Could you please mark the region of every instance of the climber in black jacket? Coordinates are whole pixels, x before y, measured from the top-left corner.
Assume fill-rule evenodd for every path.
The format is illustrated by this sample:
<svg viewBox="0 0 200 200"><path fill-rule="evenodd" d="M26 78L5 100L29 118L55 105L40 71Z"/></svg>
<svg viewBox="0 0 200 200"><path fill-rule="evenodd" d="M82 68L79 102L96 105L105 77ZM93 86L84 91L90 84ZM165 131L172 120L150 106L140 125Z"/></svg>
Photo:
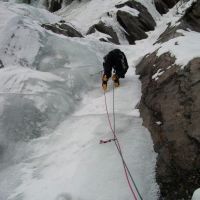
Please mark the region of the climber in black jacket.
<svg viewBox="0 0 200 200"><path fill-rule="evenodd" d="M113 73L112 79L114 82L114 86L117 87L120 85L119 78L125 78L125 75L129 67L128 64L125 54L120 50L119 49L115 49L111 51L104 57L103 69L104 67L104 73L102 77L102 87L104 91L107 89L107 83L112 74L112 68L114 71L114 75Z"/></svg>

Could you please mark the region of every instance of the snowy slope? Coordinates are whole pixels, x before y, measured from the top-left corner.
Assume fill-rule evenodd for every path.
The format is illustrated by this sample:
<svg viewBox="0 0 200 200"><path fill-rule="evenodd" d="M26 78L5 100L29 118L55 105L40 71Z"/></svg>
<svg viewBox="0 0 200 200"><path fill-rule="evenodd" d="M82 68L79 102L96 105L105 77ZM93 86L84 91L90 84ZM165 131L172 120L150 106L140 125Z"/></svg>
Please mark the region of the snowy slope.
<svg viewBox="0 0 200 200"><path fill-rule="evenodd" d="M23 173L22 182L13 194L8 199L14 199L21 195L26 199L34 200L47 199L96 199L102 200L117 199L132 199L131 194L128 188L123 172L121 161L113 143L102 145L99 144L100 139L108 139L112 137L107 121L103 96L101 90L99 90L100 81L98 81L93 90L86 94L78 110L58 127L53 134L32 141L34 152L27 160L20 164L21 169ZM133 75L133 69L130 69L129 73L125 81L122 82L122 87L116 90L116 127L125 157L144 198L145 199L156 199L158 188L154 181L154 167L156 159L149 134L146 129L141 126L141 120L138 116L138 112L135 107L140 96L140 92L137 77ZM110 111L112 108L112 91L111 88L107 95Z"/></svg>
<svg viewBox="0 0 200 200"><path fill-rule="evenodd" d="M138 15L138 11L134 9L127 6L118 9L114 6L125 2L127 1L125 0L96 0L90 1L84 0L82 1L73 1L70 5L66 7L64 5L61 10L57 11L57 14L62 17L65 21L71 24L76 27L76 29L80 31L81 33L86 34L89 29L92 25L96 24L100 21L113 28L117 35L121 44L128 44L127 40L124 34L125 30L121 27L117 21L116 16L117 11L120 10L125 11L130 13L131 15L136 16ZM154 19L155 20L157 20L160 16L160 15L156 10L152 2L150 1L145 0L141 1L138 1L148 8L149 11ZM103 37L102 33L98 32L96 32L90 35L86 36L88 39L92 39L96 38L97 39L101 37L106 39L106 37Z"/></svg>
<svg viewBox="0 0 200 200"><path fill-rule="evenodd" d="M89 27L96 23L101 19L105 19L109 20L109 15L108 17L107 13L113 14L113 19L115 14L118 9L114 7L116 6L115 5L123 3L127 1L128 0L108 0L110 1L102 0L98 0L92 1L82 0L81 2L77 1L73 1L69 6L65 7L57 12L57 14L63 17L66 21L71 23L73 24L85 32L89 29ZM143 0L141 1L137 1L141 3L146 7L147 7L150 13L155 20L160 16L158 12L156 10L152 2L147 0ZM127 7L126 6L127 10L125 11L127 11L134 10ZM136 10L136 14L137 16L137 12Z"/></svg>

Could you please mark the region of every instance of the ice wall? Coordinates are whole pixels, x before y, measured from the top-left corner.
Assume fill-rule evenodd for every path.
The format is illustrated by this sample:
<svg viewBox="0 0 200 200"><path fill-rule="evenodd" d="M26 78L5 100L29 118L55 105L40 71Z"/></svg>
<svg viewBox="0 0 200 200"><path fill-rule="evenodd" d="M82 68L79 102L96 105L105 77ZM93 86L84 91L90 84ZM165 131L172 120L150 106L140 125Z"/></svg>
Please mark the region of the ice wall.
<svg viewBox="0 0 200 200"><path fill-rule="evenodd" d="M98 48L93 41L92 43L60 36L43 29L40 25L45 22L54 22L60 19L42 9L37 9L27 5L19 5L0 2L0 59L5 67L0 69L0 159L4 162L16 162L25 156L26 151L17 153L15 150L15 145L19 149L19 144L23 145L32 139L51 133L54 128L68 115L73 111L78 104L82 94L91 88L95 82L93 74L95 74L101 70L101 56L95 54L95 48Z"/></svg>

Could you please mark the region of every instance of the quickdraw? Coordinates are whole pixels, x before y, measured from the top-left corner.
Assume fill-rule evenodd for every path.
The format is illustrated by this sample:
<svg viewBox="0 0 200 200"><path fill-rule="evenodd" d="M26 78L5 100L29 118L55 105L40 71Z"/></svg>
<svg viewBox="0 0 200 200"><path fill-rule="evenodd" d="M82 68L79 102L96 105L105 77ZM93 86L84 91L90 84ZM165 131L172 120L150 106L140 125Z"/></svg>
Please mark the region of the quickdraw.
<svg viewBox="0 0 200 200"><path fill-rule="evenodd" d="M100 140L100 144L103 144L111 142L117 140L115 139L110 139L108 140Z"/></svg>

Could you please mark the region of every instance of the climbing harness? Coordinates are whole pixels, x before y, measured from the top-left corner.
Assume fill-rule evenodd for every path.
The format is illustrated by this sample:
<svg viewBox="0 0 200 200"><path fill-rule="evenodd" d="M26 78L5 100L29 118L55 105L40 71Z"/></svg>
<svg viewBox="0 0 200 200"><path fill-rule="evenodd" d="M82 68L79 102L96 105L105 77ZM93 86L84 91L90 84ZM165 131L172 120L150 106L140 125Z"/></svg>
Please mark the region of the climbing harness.
<svg viewBox="0 0 200 200"><path fill-rule="evenodd" d="M104 90L104 96L106 111L109 125L112 133L114 137L113 139L105 140L100 140L100 144L108 143L113 141L114 142L118 152L121 158L123 166L126 179L129 187L133 196L134 200L138 200L133 188L132 184L131 186L131 181L134 186L140 199L143 200L143 199L140 193L134 180L126 163L123 156L120 144L118 139L116 135L115 126L115 102L114 83L113 85L113 127L112 125L109 114L108 109L106 96L106 92Z"/></svg>

